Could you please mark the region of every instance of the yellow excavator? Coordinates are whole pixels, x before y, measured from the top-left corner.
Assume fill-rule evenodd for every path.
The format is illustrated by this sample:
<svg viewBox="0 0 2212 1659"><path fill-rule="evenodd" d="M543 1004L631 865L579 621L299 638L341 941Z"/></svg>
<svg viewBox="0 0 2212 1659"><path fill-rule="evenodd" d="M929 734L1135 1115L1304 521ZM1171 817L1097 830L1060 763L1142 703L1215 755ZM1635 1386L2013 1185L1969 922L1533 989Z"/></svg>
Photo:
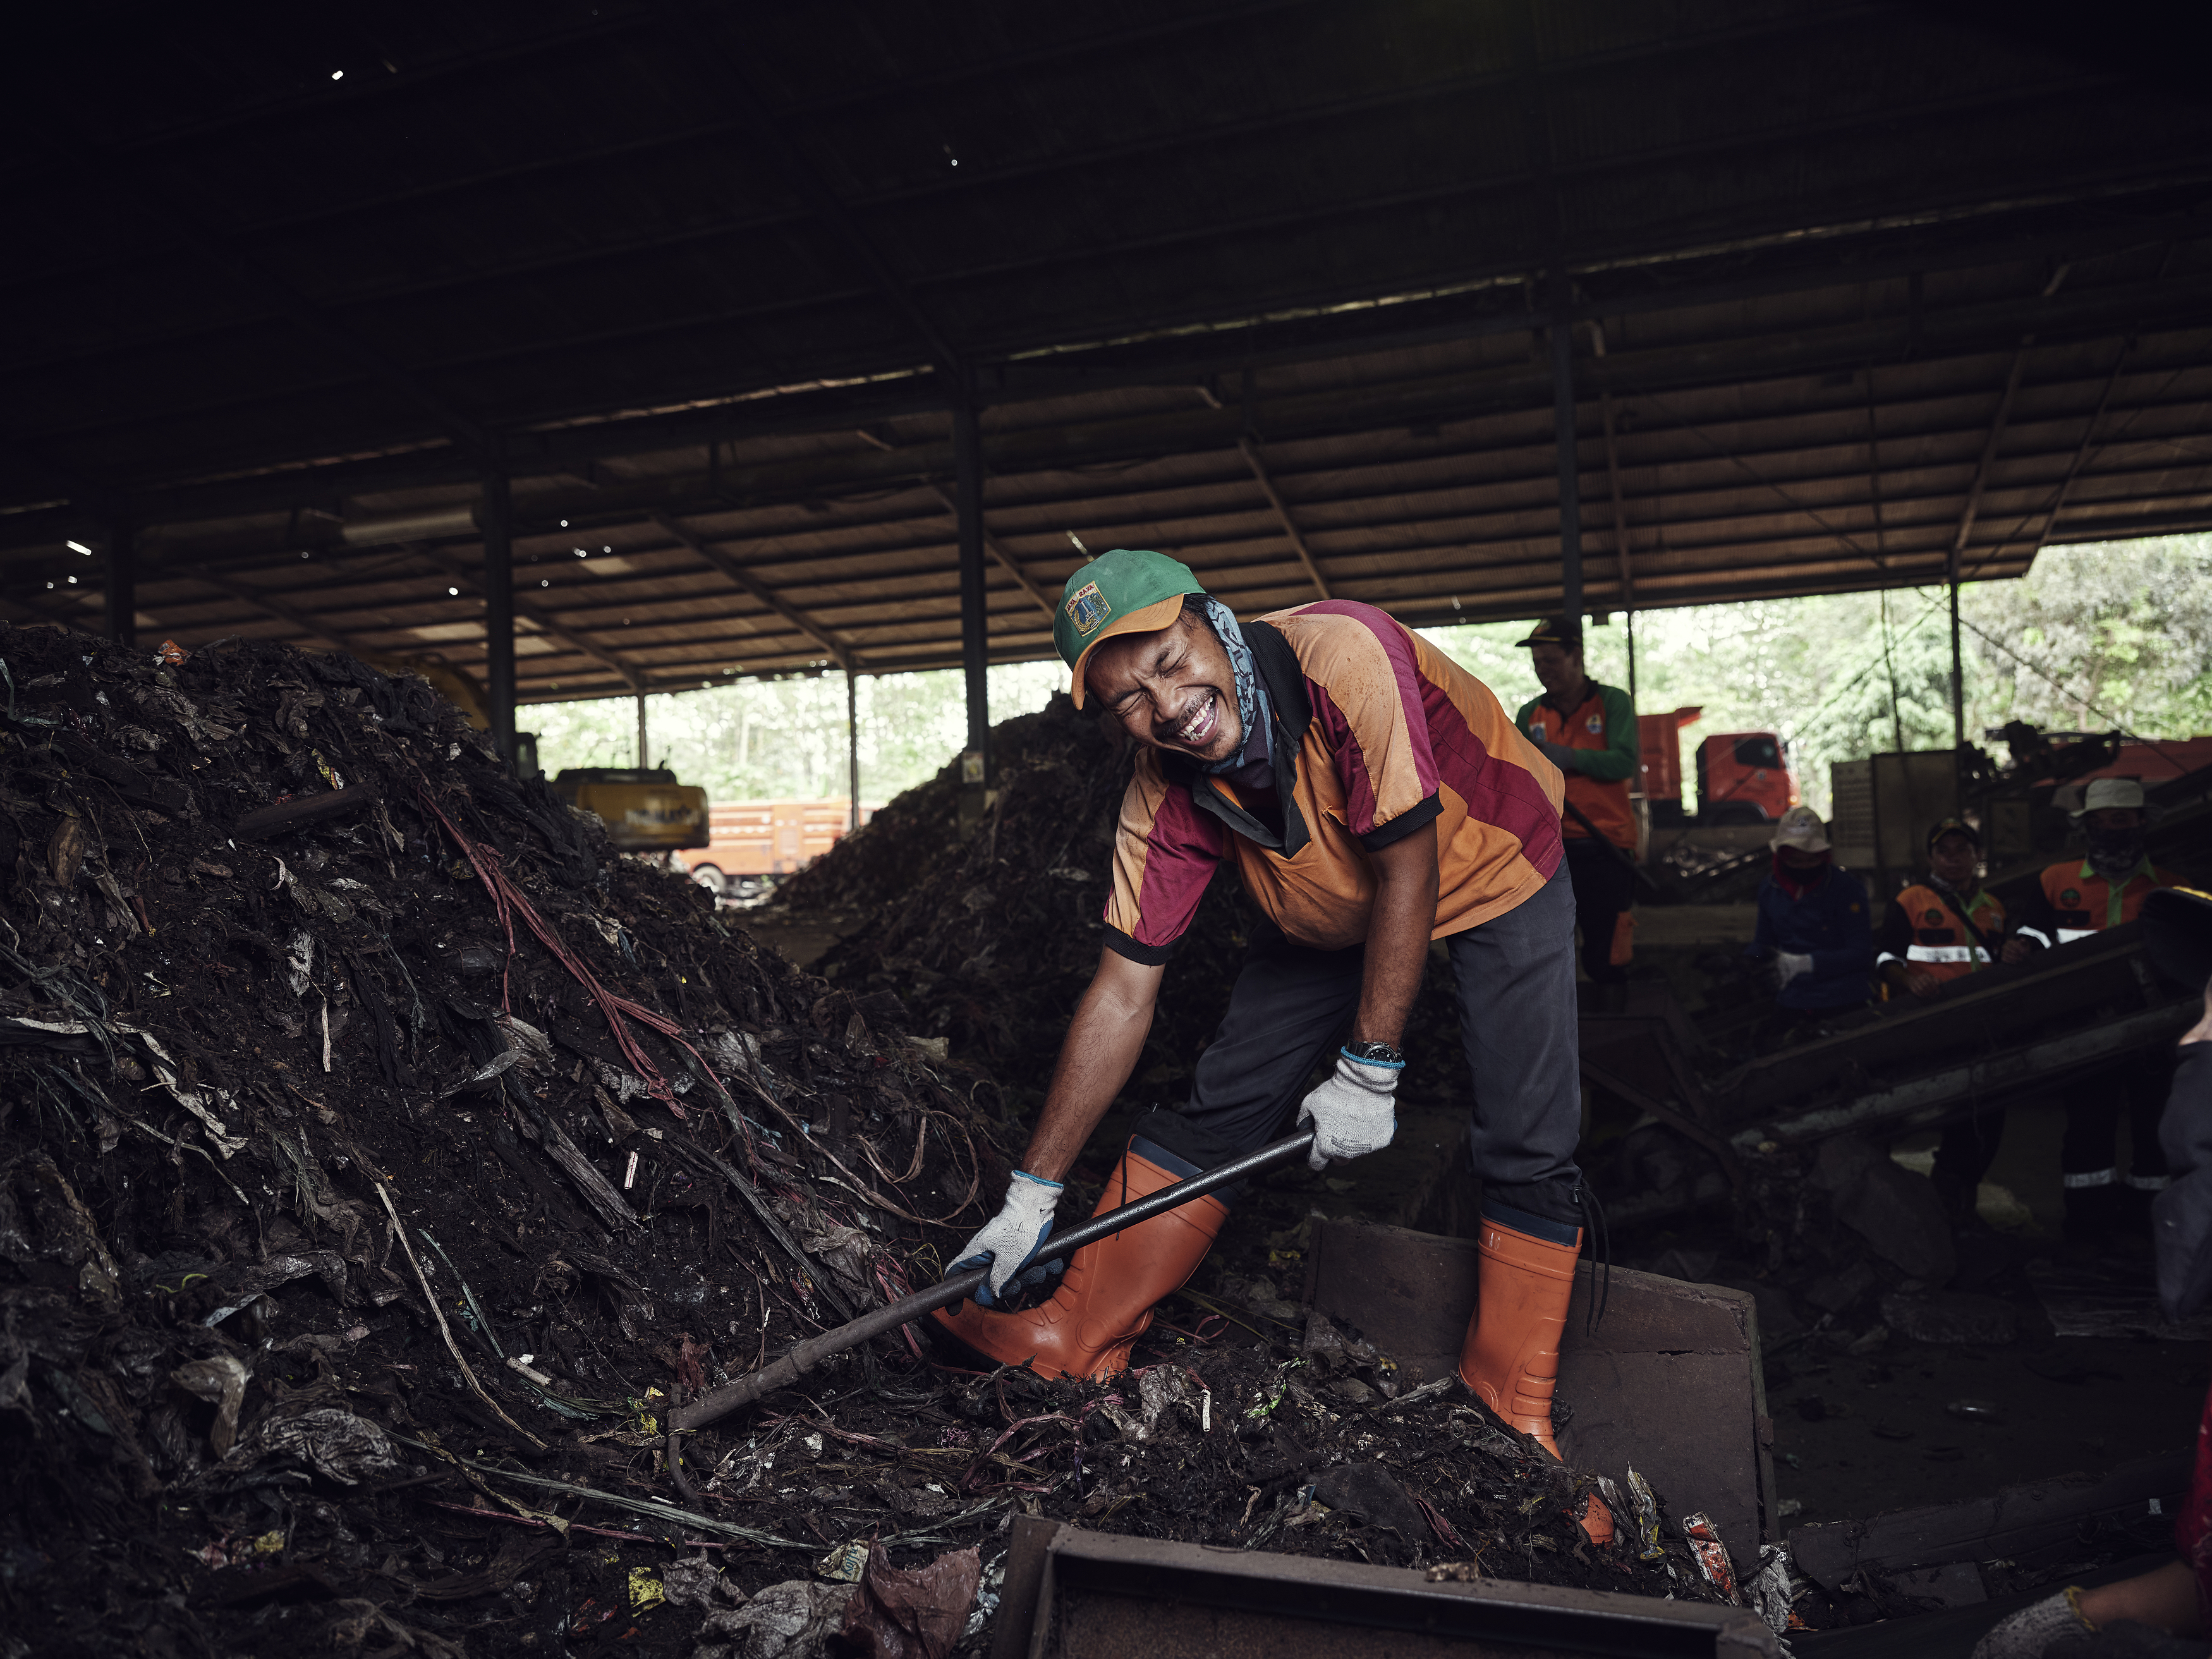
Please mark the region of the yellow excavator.
<svg viewBox="0 0 2212 1659"><path fill-rule="evenodd" d="M635 854L661 854L708 846L710 840L708 800L703 787L684 785L665 769L565 768L552 781L553 790L571 805L596 813L605 823L616 849ZM477 730L489 730L488 704L480 686L468 673L437 658L371 658L370 665L389 674L418 674L462 710ZM525 775L535 773L535 734L517 733L518 745L529 756Z"/></svg>
<svg viewBox="0 0 2212 1659"><path fill-rule="evenodd" d="M551 788L569 804L596 813L605 823L611 843L620 851L636 854L667 853L709 844L708 796L702 787L681 784L674 774L664 769L566 768L553 777Z"/></svg>
<svg viewBox="0 0 2212 1659"><path fill-rule="evenodd" d="M481 687L471 675L439 658L378 655L362 659L369 665L390 676L415 675L425 679L439 694L459 708L477 731L489 730L489 704Z"/></svg>

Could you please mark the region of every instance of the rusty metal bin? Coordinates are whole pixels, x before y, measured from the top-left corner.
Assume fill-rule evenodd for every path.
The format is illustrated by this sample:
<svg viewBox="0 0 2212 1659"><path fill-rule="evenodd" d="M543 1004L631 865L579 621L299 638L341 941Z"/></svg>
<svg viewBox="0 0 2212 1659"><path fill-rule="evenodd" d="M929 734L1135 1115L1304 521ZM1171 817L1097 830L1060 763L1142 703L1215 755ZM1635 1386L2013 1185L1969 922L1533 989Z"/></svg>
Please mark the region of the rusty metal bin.
<svg viewBox="0 0 2212 1659"><path fill-rule="evenodd" d="M1775 1659L1775 1637L1754 1614L1732 1607L1496 1581L1431 1583L1423 1571L1094 1533L1054 1521L1021 1517L1013 1524L992 1659L1512 1659L1569 1652L1633 1659Z"/></svg>

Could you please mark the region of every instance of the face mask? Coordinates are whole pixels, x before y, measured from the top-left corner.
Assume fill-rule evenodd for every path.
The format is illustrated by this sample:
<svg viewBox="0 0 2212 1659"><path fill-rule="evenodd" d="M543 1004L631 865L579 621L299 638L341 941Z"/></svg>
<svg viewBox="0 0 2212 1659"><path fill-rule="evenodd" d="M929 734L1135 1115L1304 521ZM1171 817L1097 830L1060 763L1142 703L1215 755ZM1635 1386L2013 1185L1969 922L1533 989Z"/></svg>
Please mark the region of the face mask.
<svg viewBox="0 0 2212 1659"><path fill-rule="evenodd" d="M1784 863L1778 850L1773 858L1771 868L1774 875L1784 883L1800 888L1808 888L1818 884L1825 876L1830 866L1832 853L1825 851L1820 854L1818 865L1796 870Z"/></svg>
<svg viewBox="0 0 2212 1659"><path fill-rule="evenodd" d="M2096 872L2112 878L2132 870L2143 858L2145 842L2143 831L2140 828L2121 830L2090 830L2088 836L2088 861Z"/></svg>

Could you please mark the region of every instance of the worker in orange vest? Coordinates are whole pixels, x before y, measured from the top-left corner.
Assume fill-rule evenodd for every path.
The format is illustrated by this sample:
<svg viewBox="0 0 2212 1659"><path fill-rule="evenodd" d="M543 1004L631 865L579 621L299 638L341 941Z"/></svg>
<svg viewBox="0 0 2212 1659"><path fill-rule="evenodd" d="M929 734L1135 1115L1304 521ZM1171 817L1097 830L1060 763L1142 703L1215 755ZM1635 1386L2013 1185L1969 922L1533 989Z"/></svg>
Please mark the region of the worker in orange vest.
<svg viewBox="0 0 2212 1659"><path fill-rule="evenodd" d="M1962 819L1949 817L1931 826L1925 839L1929 868L1927 878L1905 888L1889 905L1877 942L1876 970L1889 989L1923 998L1935 996L1942 985L1994 964L2003 946L2007 915L2002 902L1980 885L1981 839L1978 829Z"/></svg>
<svg viewBox="0 0 2212 1659"><path fill-rule="evenodd" d="M1947 817L1930 826L1925 839L1929 872L1924 880L1906 886L1888 906L1877 941L1876 972L1890 995L1923 1000L1937 996L1945 986L1993 966L2004 949L2006 912L2002 902L1980 884L1982 841L1977 828L1959 817ZM1946 1127L1935 1158L1932 1177L1948 1212L1961 1220L1972 1213L1981 1179L1995 1158L2005 1122L2002 1103L1982 1106L1973 1115Z"/></svg>
<svg viewBox="0 0 2212 1659"><path fill-rule="evenodd" d="M2116 1231L2147 1232L2152 1199L2169 1183L2157 1128L2172 1071L2171 1053L2152 1049L2077 1079L2065 1086L2066 1124L2061 1153L2066 1235L2070 1242L2095 1244ZM2015 963L2136 919L2151 892L2179 884L2175 875L2150 863L2146 849L2146 798L2136 779L2101 777L2089 782L2075 819L2087 842L2085 855L2068 858L2046 867L2002 957ZM2118 1116L2125 1101L2133 1142L2130 1172L2123 1178L2117 1166Z"/></svg>
<svg viewBox="0 0 2212 1659"><path fill-rule="evenodd" d="M1583 972L1598 988L1601 1006L1623 1008L1632 939L1636 828L1629 786L1641 763L1640 741L1632 702L1626 691L1590 680L1584 672L1582 634L1574 617L1559 617L1540 622L1518 645L1528 649L1545 695L1522 706L1515 723L1566 779L1561 835L1574 890Z"/></svg>

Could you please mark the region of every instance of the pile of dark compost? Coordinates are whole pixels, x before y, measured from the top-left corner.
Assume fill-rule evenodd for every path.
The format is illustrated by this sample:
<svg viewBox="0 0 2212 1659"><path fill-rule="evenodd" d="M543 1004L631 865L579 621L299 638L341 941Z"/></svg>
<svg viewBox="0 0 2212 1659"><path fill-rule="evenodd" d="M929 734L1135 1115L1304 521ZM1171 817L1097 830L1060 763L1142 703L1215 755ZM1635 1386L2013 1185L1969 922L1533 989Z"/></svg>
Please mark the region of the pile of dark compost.
<svg viewBox="0 0 2212 1659"><path fill-rule="evenodd" d="M883 1340L686 1443L705 1492L687 1512L659 1464L665 1413L811 1334L933 1279L1003 1187L1018 1116L984 1072L934 1060L897 993L856 973L827 984L761 951L681 877L611 854L599 823L514 775L422 682L264 643L209 650L172 663L56 630L0 629L7 701L0 764L0 1608L27 1652L105 1654L668 1651L772 1650L746 1607L866 1620L925 1592L881 1576L981 1550L981 1590L957 1645L978 1651L1014 1509L1120 1531L1680 1595L1707 1594L1677 1538L1653 1561L1577 1547L1577 1480L1449 1395L1400 1402L1382 1355L1236 1307L1147 1334L1133 1375L1110 1388L945 1370L908 1340ZM1008 780L997 823L946 857L982 889L994 924L902 981L927 1011L1067 889L1094 913L1110 781L1042 760ZM1044 823L1048 787L1084 802L1046 866L1091 869L1082 884L993 860ZM975 1574L946 1568L927 1582L975 1595Z"/></svg>
<svg viewBox="0 0 2212 1659"><path fill-rule="evenodd" d="M638 1498L655 1491L657 1418L682 1398L906 1285L906 1272L974 1227L1003 1161L973 1127L983 1079L948 1074L903 1037L895 999L853 1000L759 951L682 879L611 853L600 825L513 775L421 680L386 678L351 659L251 644L167 664L56 630L0 630L9 698L0 767L0 1403L9 1627L40 1651L281 1651L398 1639L355 1603L444 1641L486 1626L485 1652L593 1607L629 1628L624 1552L546 1528L524 1511L653 1534L653 1518L459 1469L453 1456ZM738 1580L785 1576L805 1541L730 1553ZM852 1362L856 1382L920 1373L890 1349Z"/></svg>
<svg viewBox="0 0 2212 1659"><path fill-rule="evenodd" d="M949 1052L987 1067L1024 1106L1041 1100L1069 1022L1100 961L1116 823L1132 763L1065 694L1054 693L1046 708L993 728L994 782L986 814L970 835L959 833L957 763L895 799L781 890L775 902L790 915L840 915L860 920L817 964L831 983L859 992L892 992L910 1008L916 1033L946 1038ZM1231 864L1218 870L1166 969L1152 1028L1129 1085L1130 1105L1182 1103L1196 1060L1219 1024L1255 921ZM1435 951L1413 1025L1441 1039L1424 1045L1400 1091L1409 1101L1466 1095L1466 1066L1442 951Z"/></svg>

